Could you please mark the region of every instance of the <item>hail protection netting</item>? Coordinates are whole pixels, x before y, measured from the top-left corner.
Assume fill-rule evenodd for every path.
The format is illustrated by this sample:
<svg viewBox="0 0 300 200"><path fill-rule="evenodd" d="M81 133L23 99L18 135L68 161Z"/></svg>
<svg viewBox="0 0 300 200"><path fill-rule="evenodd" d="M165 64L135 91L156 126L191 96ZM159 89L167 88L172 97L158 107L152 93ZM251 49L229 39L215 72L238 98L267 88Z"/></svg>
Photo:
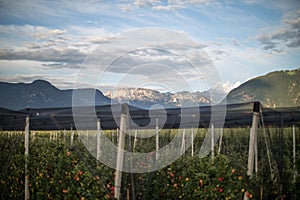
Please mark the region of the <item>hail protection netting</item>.
<svg viewBox="0 0 300 200"><path fill-rule="evenodd" d="M257 160L252 179L248 180L246 175L249 143L249 136L253 113L253 103L246 104L226 105L227 109L224 126L209 125L210 107L198 107L201 112L198 127L178 127L178 109L166 109L167 116L165 126L161 128L159 121L154 120L153 127L146 129L129 129L125 139L124 150L132 152L147 153L146 160L155 163L158 137L159 149L164 147L177 137L176 148L183 155L167 166L150 173L123 173L121 191L121 198L129 196L136 199L161 198L177 198L182 195L186 198L225 198L230 196L234 199L243 198L244 194L252 195L256 198L270 199L284 196L290 199L297 199L297 192L299 161L299 108L271 109L263 108L260 114L260 120L257 135ZM104 135L113 145L118 145L120 133L119 127L110 115L109 106L99 106L94 108L101 124L101 135L97 129L97 120L93 129L75 130L71 108L43 109L29 109L17 112L8 110L1 110L1 176L1 199L7 199L11 198L18 199L23 198L25 193L24 189L25 177L29 178L28 188L31 198L63 198L67 196L74 198L80 197L96 199L105 196L112 199L114 192L114 169L97 160L97 156L102 157L104 152L108 154L105 142L98 146L97 141L103 141ZM25 174L24 139L25 116L30 118L29 156L27 158L27 174ZM146 123L149 112L145 109L129 108L132 119L141 124ZM128 167L149 169L144 160L137 162L129 160L123 163ZM203 145L207 145L207 156L200 159L199 154ZM216 134L220 135L219 139L215 138ZM212 159L212 148L215 152ZM88 149L84 142L88 143ZM94 151L95 155L90 153Z"/></svg>

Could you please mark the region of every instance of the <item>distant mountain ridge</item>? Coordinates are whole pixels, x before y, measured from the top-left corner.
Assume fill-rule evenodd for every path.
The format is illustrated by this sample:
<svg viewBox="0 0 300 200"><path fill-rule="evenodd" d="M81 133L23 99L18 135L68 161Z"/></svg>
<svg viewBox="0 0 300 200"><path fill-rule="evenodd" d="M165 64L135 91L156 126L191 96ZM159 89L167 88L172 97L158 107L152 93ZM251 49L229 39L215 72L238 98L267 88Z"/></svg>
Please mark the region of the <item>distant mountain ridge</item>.
<svg viewBox="0 0 300 200"><path fill-rule="evenodd" d="M260 101L264 107L272 108L283 107L287 107L300 106L300 68L295 70L291 70L277 71L269 73L265 75L254 78L242 84L238 87L229 92L226 98L227 103L240 103L252 101Z"/></svg>
<svg viewBox="0 0 300 200"><path fill-rule="evenodd" d="M132 104L145 107L149 107L155 104L159 104L168 107L173 107L185 105L206 105L211 104L213 100L209 92L191 92L185 91L173 93L168 92L164 93L154 90L142 88L121 88L112 91L108 91L104 94L108 97L119 102L126 101Z"/></svg>
<svg viewBox="0 0 300 200"><path fill-rule="evenodd" d="M61 90L57 88L50 83L46 81L42 80L37 80L30 83L10 83L0 82L0 92L1 96L0 101L0 107L1 107L13 110L18 110L26 108L42 108L65 107L72 107L72 89L65 90ZM87 97L95 93L95 99L96 105L110 104L111 100L103 95L99 90L89 89L78 89L79 93L80 100L79 104L84 105L92 105L93 102L89 99Z"/></svg>
<svg viewBox="0 0 300 200"><path fill-rule="evenodd" d="M219 95L216 91L194 92L188 92L186 91L174 93L161 93L154 90L142 88L128 88L124 89L119 89L107 92L105 97L101 91L93 89L77 89L77 95L79 92L79 105L94 105L95 101L97 105L105 105L118 102L127 102L132 105L148 108L155 104L159 104L166 107L175 107L185 105L191 106L206 105L212 103L212 96ZM36 80L31 83L10 83L0 82L0 91L1 95L0 102L0 107L13 110L19 110L27 108L43 108L66 107L72 107L72 97L73 89L61 90L57 88L50 83L44 80ZM87 98L95 94L95 100L94 102Z"/></svg>

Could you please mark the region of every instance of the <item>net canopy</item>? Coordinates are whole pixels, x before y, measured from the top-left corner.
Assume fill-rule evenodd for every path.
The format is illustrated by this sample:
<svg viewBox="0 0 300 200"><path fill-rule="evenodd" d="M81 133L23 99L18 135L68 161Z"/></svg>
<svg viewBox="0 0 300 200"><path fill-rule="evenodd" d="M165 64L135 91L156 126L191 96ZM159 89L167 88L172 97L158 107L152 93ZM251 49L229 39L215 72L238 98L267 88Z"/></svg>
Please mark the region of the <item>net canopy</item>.
<svg viewBox="0 0 300 200"><path fill-rule="evenodd" d="M170 128L191 127L191 124L181 124L182 113L188 113L190 116L183 116L187 119L198 116L199 118L198 128L208 128L211 122L212 109L217 116L219 111L226 111L223 126L227 128L242 127L251 126L253 111L253 102L248 103L208 106L177 108L167 108L155 110L155 117L160 118L160 113L167 115L163 128ZM70 107L65 107L63 108L27 108L22 110L16 111L0 108L0 130L24 130L26 116L30 116L30 130L51 130L76 129L74 117L74 108ZM87 124L93 124L96 130L97 119L100 119L101 123L101 129L106 130L110 130L118 128L118 122L120 119L119 115L114 114L120 112L121 112L121 104L112 104L114 105L109 105L89 107L78 107L75 109L80 109L83 120L87 115ZM290 107L286 108L261 108L261 116L263 119L265 126L283 126L300 125L300 107ZM129 114L132 120L141 127L144 127L148 125L150 121L150 110L132 106L129 106ZM91 108L96 113L90 113ZM93 120L88 117L94 115Z"/></svg>

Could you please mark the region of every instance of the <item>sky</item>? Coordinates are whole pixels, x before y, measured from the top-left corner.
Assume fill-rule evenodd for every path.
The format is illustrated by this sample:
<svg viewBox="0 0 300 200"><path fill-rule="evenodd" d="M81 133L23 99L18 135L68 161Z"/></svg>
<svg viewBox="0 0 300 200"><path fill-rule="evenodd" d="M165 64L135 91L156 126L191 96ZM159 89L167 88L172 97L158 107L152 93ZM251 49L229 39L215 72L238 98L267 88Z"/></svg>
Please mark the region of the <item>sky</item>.
<svg viewBox="0 0 300 200"><path fill-rule="evenodd" d="M277 70L292 70L300 67L300 0L243 0L225 0L221 1L209 0L137 0L133 1L125 0L116 1L94 0L0 0L0 82L23 82L28 83L38 79L47 80L60 89L79 88L90 87L99 89L103 92L125 87L144 87L165 92L188 91L201 91L214 88L221 88L226 92L252 78Z"/></svg>

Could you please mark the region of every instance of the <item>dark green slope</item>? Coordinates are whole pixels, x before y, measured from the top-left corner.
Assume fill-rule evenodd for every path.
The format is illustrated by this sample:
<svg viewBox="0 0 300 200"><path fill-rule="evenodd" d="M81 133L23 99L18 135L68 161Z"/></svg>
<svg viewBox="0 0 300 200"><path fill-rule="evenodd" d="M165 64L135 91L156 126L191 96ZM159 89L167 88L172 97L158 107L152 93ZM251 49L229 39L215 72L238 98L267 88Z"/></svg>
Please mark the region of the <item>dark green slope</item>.
<svg viewBox="0 0 300 200"><path fill-rule="evenodd" d="M273 107L271 108L280 107L287 107L300 106L300 68L295 70L278 71L272 72L263 76L257 77L246 82L237 88L231 91L227 96L227 103L239 103L253 101L259 101L266 107Z"/></svg>
<svg viewBox="0 0 300 200"><path fill-rule="evenodd" d="M46 81L42 80L37 80L29 84L23 83L10 83L0 82L0 107L13 110L19 110L27 108L42 108L65 107L72 107L72 97L73 89L65 90L61 90L55 87L50 83ZM103 93L98 90L92 89L77 89L77 94L80 99L76 101L80 106L93 105L106 105L111 103L110 99L103 95ZM92 97L95 96L95 100L94 102L88 97Z"/></svg>

